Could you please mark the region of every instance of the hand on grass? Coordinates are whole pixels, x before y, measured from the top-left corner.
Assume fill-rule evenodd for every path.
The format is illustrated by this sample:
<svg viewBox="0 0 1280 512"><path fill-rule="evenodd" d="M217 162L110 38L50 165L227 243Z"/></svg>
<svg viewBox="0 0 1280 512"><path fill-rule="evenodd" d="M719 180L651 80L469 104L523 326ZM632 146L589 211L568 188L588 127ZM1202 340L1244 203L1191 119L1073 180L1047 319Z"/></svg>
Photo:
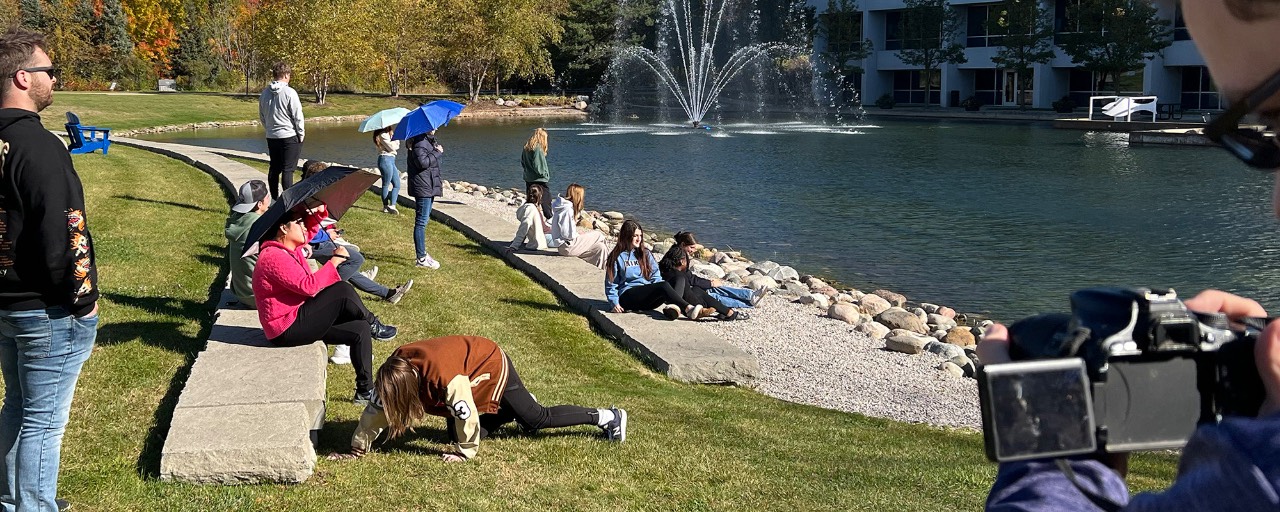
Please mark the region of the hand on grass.
<svg viewBox="0 0 1280 512"><path fill-rule="evenodd" d="M445 453L441 454L441 460L447 463L461 462L465 462L467 459L459 454L449 453Z"/></svg>
<svg viewBox="0 0 1280 512"><path fill-rule="evenodd" d="M351 451L343 453L332 453L325 457L330 461L346 461L358 459L364 455L364 451L352 448Z"/></svg>

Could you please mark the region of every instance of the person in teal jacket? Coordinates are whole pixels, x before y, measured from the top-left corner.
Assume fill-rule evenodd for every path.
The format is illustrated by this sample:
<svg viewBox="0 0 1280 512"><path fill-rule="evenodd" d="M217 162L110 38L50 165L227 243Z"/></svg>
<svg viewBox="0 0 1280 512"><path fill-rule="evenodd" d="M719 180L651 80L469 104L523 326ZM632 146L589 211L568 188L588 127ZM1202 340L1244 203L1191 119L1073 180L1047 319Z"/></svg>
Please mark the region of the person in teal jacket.
<svg viewBox="0 0 1280 512"><path fill-rule="evenodd" d="M232 206L224 232L228 242L228 258L231 278L230 287L237 300L244 306L250 309L257 309L252 288L252 274L258 258L257 253L247 256L243 256L248 233L252 225L269 206L271 201L266 183L261 180L252 180L245 183L239 188L236 204Z"/></svg>
<svg viewBox="0 0 1280 512"><path fill-rule="evenodd" d="M662 278L657 261L643 243L643 230L635 220L627 220L621 226L617 243L606 260L610 263L606 270L605 291L612 312L619 313L626 311L643 311L662 306L662 313L673 321L683 312L686 318L694 320L713 315L714 311L688 302L667 283Z"/></svg>

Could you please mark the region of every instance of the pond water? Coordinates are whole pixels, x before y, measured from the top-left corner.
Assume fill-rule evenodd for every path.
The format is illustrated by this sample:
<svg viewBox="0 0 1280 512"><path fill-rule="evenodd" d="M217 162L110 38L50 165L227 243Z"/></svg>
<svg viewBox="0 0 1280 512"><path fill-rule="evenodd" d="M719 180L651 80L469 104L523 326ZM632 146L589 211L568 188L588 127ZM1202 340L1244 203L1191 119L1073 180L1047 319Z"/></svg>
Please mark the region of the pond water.
<svg viewBox="0 0 1280 512"><path fill-rule="evenodd" d="M799 122L718 126L708 132L675 125L610 125L549 121L456 120L440 132L444 176L491 186L522 187L519 151L535 126L549 129L553 191L576 181L587 187L587 208L621 211L660 231L693 230L704 244L741 250L755 260L770 259L862 289L888 288L918 299L1010 321L1030 313L1068 309L1067 296L1074 289L1094 285L1173 286L1185 297L1210 286L1256 298L1266 306L1280 306L1280 242L1270 206L1271 176L1247 169L1222 151L1208 148L1128 147L1126 134L1056 130L1044 125L977 123L957 121L872 121L860 126L833 127ZM377 155L367 134L356 133L354 125L310 124L302 157L373 166ZM155 140L266 152L259 127L159 134Z"/></svg>

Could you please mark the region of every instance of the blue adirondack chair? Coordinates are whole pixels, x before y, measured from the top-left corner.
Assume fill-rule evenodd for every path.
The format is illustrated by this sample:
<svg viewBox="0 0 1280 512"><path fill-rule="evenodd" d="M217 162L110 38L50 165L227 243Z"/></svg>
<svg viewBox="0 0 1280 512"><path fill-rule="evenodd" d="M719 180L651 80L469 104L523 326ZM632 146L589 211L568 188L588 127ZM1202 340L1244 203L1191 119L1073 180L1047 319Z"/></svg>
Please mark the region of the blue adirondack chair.
<svg viewBox="0 0 1280 512"><path fill-rule="evenodd" d="M70 142L68 146L71 154L77 154L90 153L101 148L103 156L107 154L110 143L109 137L110 129L82 125L77 115L71 112L66 112L67 123L65 124Z"/></svg>

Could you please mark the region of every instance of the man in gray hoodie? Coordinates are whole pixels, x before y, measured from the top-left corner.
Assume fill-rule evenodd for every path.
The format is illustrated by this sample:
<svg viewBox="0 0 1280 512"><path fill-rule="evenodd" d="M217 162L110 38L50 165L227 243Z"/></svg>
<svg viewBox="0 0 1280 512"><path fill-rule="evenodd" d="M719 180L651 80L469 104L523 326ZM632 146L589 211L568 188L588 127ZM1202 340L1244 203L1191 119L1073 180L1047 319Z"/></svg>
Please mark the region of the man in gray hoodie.
<svg viewBox="0 0 1280 512"><path fill-rule="evenodd" d="M262 91L259 101L260 122L264 128L270 160L268 178L272 200L278 199L280 192L293 184L293 173L297 167L297 163L305 135L303 113L297 92L289 86L291 75L291 68L287 63L278 62L272 67L274 80Z"/></svg>

